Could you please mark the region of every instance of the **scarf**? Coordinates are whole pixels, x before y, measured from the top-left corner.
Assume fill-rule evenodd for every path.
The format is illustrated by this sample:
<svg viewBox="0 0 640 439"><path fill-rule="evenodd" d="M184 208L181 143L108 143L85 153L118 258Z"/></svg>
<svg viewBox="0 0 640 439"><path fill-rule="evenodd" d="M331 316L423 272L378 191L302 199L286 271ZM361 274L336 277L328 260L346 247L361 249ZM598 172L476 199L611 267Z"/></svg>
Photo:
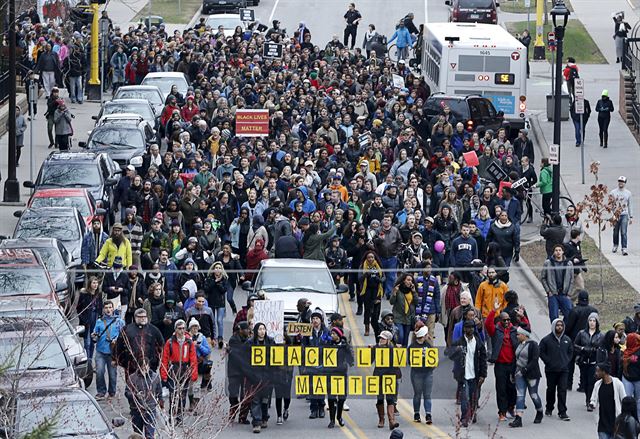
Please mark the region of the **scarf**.
<svg viewBox="0 0 640 439"><path fill-rule="evenodd" d="M404 301L404 311L406 315L410 315L410 304L412 303L413 299L413 293L411 289L407 287L403 284L402 283L399 287L399 292L403 293Z"/></svg>
<svg viewBox="0 0 640 439"><path fill-rule="evenodd" d="M375 259L371 265L365 258L362 268L364 273L375 270L380 279L382 278L382 272L381 268ZM364 275L360 296L364 296L366 294L367 288L368 277ZM379 281L378 285L376 297L377 299L381 299L383 295L383 283Z"/></svg>
<svg viewBox="0 0 640 439"><path fill-rule="evenodd" d="M627 374L627 370L629 363L638 361L636 354L637 351L640 350L640 334L635 333L631 333L627 335L626 344L626 348L623 354L623 365L624 373Z"/></svg>
<svg viewBox="0 0 640 439"><path fill-rule="evenodd" d="M456 285L452 284L448 284L446 293L445 298L445 309L449 311L455 308L460 305L460 300L461 284Z"/></svg>

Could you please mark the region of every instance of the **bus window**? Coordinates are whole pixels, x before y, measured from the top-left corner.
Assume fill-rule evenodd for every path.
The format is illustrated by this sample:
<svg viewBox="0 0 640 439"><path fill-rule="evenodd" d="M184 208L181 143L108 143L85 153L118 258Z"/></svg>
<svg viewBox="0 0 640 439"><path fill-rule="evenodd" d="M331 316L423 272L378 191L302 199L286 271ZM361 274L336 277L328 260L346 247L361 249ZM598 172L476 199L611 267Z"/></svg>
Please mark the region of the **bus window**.
<svg viewBox="0 0 640 439"><path fill-rule="evenodd" d="M458 71L484 72L484 56L472 55L460 55L458 59Z"/></svg>
<svg viewBox="0 0 640 439"><path fill-rule="evenodd" d="M485 65L483 72L501 72L506 73L510 72L511 60L510 56L488 56L484 57Z"/></svg>

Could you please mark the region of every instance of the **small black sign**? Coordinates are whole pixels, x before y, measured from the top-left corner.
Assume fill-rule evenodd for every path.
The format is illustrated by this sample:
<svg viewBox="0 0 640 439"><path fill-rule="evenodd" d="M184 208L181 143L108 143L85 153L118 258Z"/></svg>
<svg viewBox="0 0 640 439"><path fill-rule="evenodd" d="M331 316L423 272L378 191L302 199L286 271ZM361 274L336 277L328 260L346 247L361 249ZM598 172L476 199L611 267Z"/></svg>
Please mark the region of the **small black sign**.
<svg viewBox="0 0 640 439"><path fill-rule="evenodd" d="M282 58L283 54L283 45L281 44L265 42L263 46L263 57L268 58Z"/></svg>
<svg viewBox="0 0 640 439"><path fill-rule="evenodd" d="M246 22L251 22L255 21L255 19L254 10L250 9L240 9L239 12L241 19L241 21Z"/></svg>
<svg viewBox="0 0 640 439"><path fill-rule="evenodd" d="M507 180L508 176L506 172L495 162L491 162L487 168L487 171L492 177L495 181L503 181Z"/></svg>

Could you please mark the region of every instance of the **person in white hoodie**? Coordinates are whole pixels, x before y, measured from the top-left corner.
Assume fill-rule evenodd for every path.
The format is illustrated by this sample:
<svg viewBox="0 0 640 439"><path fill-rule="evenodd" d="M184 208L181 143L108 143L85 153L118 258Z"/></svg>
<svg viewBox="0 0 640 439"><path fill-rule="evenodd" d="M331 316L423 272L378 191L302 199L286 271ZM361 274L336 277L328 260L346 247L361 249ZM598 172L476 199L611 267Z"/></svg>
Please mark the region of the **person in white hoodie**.
<svg viewBox="0 0 640 439"><path fill-rule="evenodd" d="M597 414L597 430L599 439L614 439L615 435L615 423L616 417L622 412L622 400L626 395L624 386L618 378L610 375L610 364L606 363L599 363L596 368L596 375L598 379L594 386L589 405L594 409L598 407Z"/></svg>

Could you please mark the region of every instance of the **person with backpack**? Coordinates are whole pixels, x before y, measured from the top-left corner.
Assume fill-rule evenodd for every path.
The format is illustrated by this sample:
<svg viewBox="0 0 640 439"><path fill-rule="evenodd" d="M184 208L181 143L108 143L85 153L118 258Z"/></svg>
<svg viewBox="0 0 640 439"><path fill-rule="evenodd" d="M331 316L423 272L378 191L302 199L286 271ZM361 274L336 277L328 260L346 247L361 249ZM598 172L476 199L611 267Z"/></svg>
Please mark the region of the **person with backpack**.
<svg viewBox="0 0 640 439"><path fill-rule="evenodd" d="M113 398L116 394L117 372L117 367L112 361L113 346L125 324L124 320L114 314L114 307L112 302L107 300L103 305L103 314L101 318L97 320L93 331L91 337L96 345L95 359L96 365L96 385L97 393L95 399L100 400L104 399L107 392L107 387L105 381L105 369L107 370L109 378L108 392L109 398Z"/></svg>
<svg viewBox="0 0 640 439"><path fill-rule="evenodd" d="M563 70L563 76L567 84L568 91L572 101L575 99L575 79L579 77L579 70L574 57L567 57L567 64Z"/></svg>

